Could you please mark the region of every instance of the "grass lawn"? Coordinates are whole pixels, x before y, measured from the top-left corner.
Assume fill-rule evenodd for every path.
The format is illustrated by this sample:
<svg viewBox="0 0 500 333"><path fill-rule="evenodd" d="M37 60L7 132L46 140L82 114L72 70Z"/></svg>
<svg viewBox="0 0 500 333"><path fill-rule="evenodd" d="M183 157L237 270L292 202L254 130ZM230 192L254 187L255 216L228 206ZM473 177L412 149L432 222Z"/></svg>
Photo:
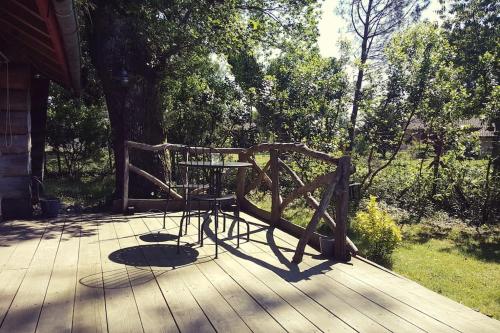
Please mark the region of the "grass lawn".
<svg viewBox="0 0 500 333"><path fill-rule="evenodd" d="M474 230L459 224L453 226L445 225L435 225L430 221L419 225L405 226L403 230L404 242L394 251L392 270L415 281L432 290L492 317L500 320L500 236L498 230L483 230L480 235ZM294 223L305 227L313 214L312 210L299 205L293 205L285 211L284 217ZM269 211L271 207L269 195L252 195L251 200L263 209ZM322 224L320 232L326 231L328 227Z"/></svg>
<svg viewBox="0 0 500 333"><path fill-rule="evenodd" d="M498 230L488 235L480 236L473 231L465 231L458 227L450 228L446 233L434 234L429 233L429 227L416 225L405 231L405 239L400 247L394 252L392 269L396 272L413 280L430 289L492 317L500 320L500 245L498 237Z"/></svg>
<svg viewBox="0 0 500 333"><path fill-rule="evenodd" d="M63 204L68 205L79 205L83 208L87 208L100 206L104 206L108 197L110 196L114 188L114 175L103 175L101 176L90 177L86 176L79 179L73 179L61 176L59 177L47 177L44 181L44 187L46 195L54 196L60 199Z"/></svg>

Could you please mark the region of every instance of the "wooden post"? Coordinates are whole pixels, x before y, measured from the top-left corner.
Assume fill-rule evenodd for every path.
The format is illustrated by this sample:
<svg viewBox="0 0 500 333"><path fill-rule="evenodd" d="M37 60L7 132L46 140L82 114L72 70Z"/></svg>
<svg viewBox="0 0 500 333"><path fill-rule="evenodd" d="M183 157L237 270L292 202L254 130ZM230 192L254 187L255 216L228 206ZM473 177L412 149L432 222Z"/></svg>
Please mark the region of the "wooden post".
<svg viewBox="0 0 500 333"><path fill-rule="evenodd" d="M124 144L124 164L123 169L124 167L123 178L123 188L122 207L122 211L124 215L127 211L128 206L129 178L129 151L128 146L126 141Z"/></svg>
<svg viewBox="0 0 500 333"><path fill-rule="evenodd" d="M280 189L279 178L279 154L277 149L271 149L270 152L270 158L271 180L272 180L271 189L272 202L271 209L271 223L276 226L279 223L281 215Z"/></svg>
<svg viewBox="0 0 500 333"><path fill-rule="evenodd" d="M305 231L300 239L295 252L292 262L297 264L301 262L304 254L305 248L311 236L314 232L321 218L324 214L331 200L334 193L339 180L339 170L337 167L337 173L336 171L335 176L328 186L321 200L318 208L315 212L311 220L307 226Z"/></svg>
<svg viewBox="0 0 500 333"><path fill-rule="evenodd" d="M338 167L339 175L339 182L335 191L335 200L336 208L335 212L336 216L335 220L336 222L336 227L334 231L334 258L338 261L348 261L348 254L346 250L347 234L347 217L348 211L349 189L350 163L350 156L344 156L340 158Z"/></svg>
<svg viewBox="0 0 500 333"><path fill-rule="evenodd" d="M245 168L239 168L237 173L236 182L236 191L237 199L240 203L241 202L245 195L245 190L246 172ZM244 153L239 153L238 155L240 163L241 162L246 162L247 160L247 155Z"/></svg>
<svg viewBox="0 0 500 333"><path fill-rule="evenodd" d="M297 185L301 187L305 185L298 175L286 164L280 160L280 165L285 171L289 173L293 180ZM306 201L309 206L315 210L319 209L319 202L315 199L309 191L304 196ZM336 224L334 220L326 210L323 215L323 218L330 227L333 232L336 228ZM354 243L346 236L347 245L353 255L358 255L358 250ZM351 186L350 189L351 192Z"/></svg>

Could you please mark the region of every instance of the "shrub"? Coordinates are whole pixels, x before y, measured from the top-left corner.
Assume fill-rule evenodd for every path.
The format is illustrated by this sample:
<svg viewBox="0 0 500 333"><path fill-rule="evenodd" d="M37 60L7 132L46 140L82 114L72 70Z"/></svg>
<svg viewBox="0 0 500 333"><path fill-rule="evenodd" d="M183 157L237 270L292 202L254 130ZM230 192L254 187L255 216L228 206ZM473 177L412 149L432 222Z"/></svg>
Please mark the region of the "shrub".
<svg viewBox="0 0 500 333"><path fill-rule="evenodd" d="M378 263L386 265L390 264L392 252L401 241L401 233L399 229L396 225L392 217L384 210L379 208L375 196L370 196L368 204L365 210L357 213L352 226L353 231L359 243L362 254Z"/></svg>

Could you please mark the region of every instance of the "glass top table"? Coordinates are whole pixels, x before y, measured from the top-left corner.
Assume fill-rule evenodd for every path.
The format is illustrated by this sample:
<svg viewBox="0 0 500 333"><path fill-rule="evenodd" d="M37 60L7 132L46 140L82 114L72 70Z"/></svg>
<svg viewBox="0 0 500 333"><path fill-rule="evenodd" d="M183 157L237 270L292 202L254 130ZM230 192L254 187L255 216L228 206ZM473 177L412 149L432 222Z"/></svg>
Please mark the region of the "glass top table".
<svg viewBox="0 0 500 333"><path fill-rule="evenodd" d="M247 162L231 161L224 162L218 161L210 162L212 161L182 161L178 163L178 165L188 167L212 168L218 168L216 169L225 168L234 168L251 167L252 165L253 164Z"/></svg>

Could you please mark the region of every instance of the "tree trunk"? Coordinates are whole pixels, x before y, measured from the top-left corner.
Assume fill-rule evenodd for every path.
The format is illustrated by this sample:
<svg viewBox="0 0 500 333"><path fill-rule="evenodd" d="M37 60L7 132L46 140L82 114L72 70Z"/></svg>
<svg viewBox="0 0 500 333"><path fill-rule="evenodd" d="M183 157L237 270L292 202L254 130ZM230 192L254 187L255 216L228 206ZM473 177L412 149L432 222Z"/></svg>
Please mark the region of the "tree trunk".
<svg viewBox="0 0 500 333"><path fill-rule="evenodd" d="M443 153L443 149L444 143L442 139L441 138L437 138L436 142L434 144L435 156L433 162L433 179L431 196L433 196L437 194L437 184L439 176L439 169L441 161L441 157Z"/></svg>
<svg viewBox="0 0 500 333"><path fill-rule="evenodd" d="M359 108L359 104L361 100L362 94L362 85L364 77L364 68L368 58L369 49L370 23L371 14L372 8L372 1L369 1L367 5L365 20L363 22L363 35L357 35L362 38L361 51L360 66L358 72L355 88L352 111L351 115L350 124L348 130L349 141L349 145L346 152L352 152L354 147L355 133L357 118Z"/></svg>
<svg viewBox="0 0 500 333"><path fill-rule="evenodd" d="M62 164L61 159L60 152L58 147L54 147L54 150L56 155L58 170L58 176L61 176L62 174Z"/></svg>
<svg viewBox="0 0 500 333"><path fill-rule="evenodd" d="M161 84L162 72L148 65L152 57L146 44L145 38L138 29L134 28L133 19L114 10L113 5L106 1L97 1L97 5L92 14L92 21L89 25L90 55L102 84L110 120L112 141L115 163L115 197L120 198L123 193L123 175L124 141L131 140L151 144L158 144L166 141L166 132L163 125L163 110L161 100ZM159 178L164 180L164 174L160 159L155 154L148 152L130 151L130 162L138 167ZM130 174L130 197L147 198L160 190L156 187L134 174Z"/></svg>
<svg viewBox="0 0 500 333"><path fill-rule="evenodd" d="M490 210L488 215L489 219L488 220L493 222L498 221L500 213L500 116L493 120L495 128L495 135L492 147L492 170L490 183L492 188L489 200L489 204Z"/></svg>

